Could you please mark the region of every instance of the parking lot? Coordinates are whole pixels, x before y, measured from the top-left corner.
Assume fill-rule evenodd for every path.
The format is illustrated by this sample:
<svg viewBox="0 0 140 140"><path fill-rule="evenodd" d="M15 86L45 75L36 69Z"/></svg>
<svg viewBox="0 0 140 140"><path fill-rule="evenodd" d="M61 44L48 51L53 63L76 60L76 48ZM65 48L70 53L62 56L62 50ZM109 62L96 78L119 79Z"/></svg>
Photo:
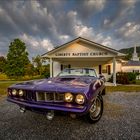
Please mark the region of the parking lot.
<svg viewBox="0 0 140 140"><path fill-rule="evenodd" d="M118 139L122 140L124 139L129 140L133 140L140 139L140 92L131 92L127 93L121 92L116 92L112 93L109 93L104 96L104 111L103 115L101 119L98 123L92 125L87 122L81 118L72 119L68 116L57 114L52 121L48 121L44 115L34 113L30 112L26 112L24 115L19 112L19 107L14 104L7 102L5 97L0 99L0 140L6 140L10 139L17 140L27 139L40 140L44 139L61 140L80 140L85 139L90 140L94 139L95 140L109 140L113 139L117 140Z"/></svg>

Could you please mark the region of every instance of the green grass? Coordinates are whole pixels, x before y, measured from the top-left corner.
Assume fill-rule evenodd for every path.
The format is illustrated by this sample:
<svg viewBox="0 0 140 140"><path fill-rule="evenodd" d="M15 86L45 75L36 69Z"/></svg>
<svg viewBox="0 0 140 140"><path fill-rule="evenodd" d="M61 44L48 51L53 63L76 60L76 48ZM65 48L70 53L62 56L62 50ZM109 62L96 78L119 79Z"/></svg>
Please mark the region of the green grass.
<svg viewBox="0 0 140 140"><path fill-rule="evenodd" d="M106 90L107 94L109 92L115 92L119 91L128 92L140 92L140 86L138 85L120 85L116 86L108 86L107 85Z"/></svg>
<svg viewBox="0 0 140 140"><path fill-rule="evenodd" d="M127 86L123 85L118 85L120 86L107 86L106 89L107 94L109 92L115 92L119 91L128 92L140 92L140 86L138 85L134 86L136 85L130 86L132 85L125 85ZM10 85L20 82L18 81L0 81L0 96L8 94L7 93L7 89Z"/></svg>
<svg viewBox="0 0 140 140"><path fill-rule="evenodd" d="M40 79L44 78L44 76L39 76L41 75L32 76L32 77L25 75L27 76L19 77L18 79L14 79L13 77L13 79L9 79L6 75L7 74L4 74L0 73L0 82L3 81L18 81L16 80L21 81L25 81L29 80Z"/></svg>
<svg viewBox="0 0 140 140"><path fill-rule="evenodd" d="M0 81L0 95L6 95L7 93L7 88L11 85L17 83L17 81L5 81L7 82Z"/></svg>
<svg viewBox="0 0 140 140"><path fill-rule="evenodd" d="M136 80L136 84L139 85L140 85L140 80Z"/></svg>

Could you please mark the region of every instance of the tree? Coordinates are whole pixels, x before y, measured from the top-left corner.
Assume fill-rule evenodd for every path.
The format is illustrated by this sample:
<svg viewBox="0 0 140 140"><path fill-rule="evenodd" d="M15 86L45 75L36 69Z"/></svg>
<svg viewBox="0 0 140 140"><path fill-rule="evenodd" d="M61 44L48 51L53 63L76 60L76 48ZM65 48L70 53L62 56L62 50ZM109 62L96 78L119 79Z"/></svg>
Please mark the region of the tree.
<svg viewBox="0 0 140 140"><path fill-rule="evenodd" d="M43 65L42 68L42 76L46 78L50 77L50 64L46 64L48 65Z"/></svg>
<svg viewBox="0 0 140 140"><path fill-rule="evenodd" d="M43 63L45 62L43 58L39 55L36 55L38 56L31 58L33 59L33 63L36 68L38 74L41 75L43 70Z"/></svg>
<svg viewBox="0 0 140 140"><path fill-rule="evenodd" d="M28 65L30 61L29 62L28 56L28 52L26 51L26 47L24 42L23 42L19 39L14 39L14 41L10 43L9 50L7 56L6 72L7 76L11 78L17 78L23 76L24 76L25 72L25 68L27 64Z"/></svg>
<svg viewBox="0 0 140 140"><path fill-rule="evenodd" d="M5 73L6 60L6 58L2 56L0 56L0 73Z"/></svg>
<svg viewBox="0 0 140 140"><path fill-rule="evenodd" d="M29 63L30 64L26 65L25 70L26 70L25 74L31 77L34 75L34 71L35 71L33 64Z"/></svg>

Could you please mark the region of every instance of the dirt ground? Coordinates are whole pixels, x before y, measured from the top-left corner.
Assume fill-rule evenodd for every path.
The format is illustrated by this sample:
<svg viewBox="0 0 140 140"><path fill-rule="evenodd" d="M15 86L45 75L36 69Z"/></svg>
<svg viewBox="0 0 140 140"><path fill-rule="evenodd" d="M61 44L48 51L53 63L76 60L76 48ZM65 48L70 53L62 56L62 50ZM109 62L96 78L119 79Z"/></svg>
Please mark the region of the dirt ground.
<svg viewBox="0 0 140 140"><path fill-rule="evenodd" d="M109 93L104 96L104 111L103 115L101 119L98 123L92 125L80 118L73 119L68 116L62 115L56 115L52 121L48 121L44 115L33 113L28 111L24 114L19 113L19 107L14 104L10 103L6 101L6 97L2 97L0 100L0 140L9 140L7 139L13 140L17 139L23 140L28 139L41 140L45 139L58 140L72 140L100 140L136 140L140 139L140 92L131 92L127 93L121 92L115 92L113 93Z"/></svg>

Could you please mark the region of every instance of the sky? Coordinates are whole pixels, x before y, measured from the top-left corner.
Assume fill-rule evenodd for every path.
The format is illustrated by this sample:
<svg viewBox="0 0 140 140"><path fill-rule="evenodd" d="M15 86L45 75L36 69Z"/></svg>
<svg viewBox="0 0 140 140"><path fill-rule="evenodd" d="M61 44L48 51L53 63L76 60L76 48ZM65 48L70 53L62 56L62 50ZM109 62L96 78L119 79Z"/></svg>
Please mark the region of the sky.
<svg viewBox="0 0 140 140"><path fill-rule="evenodd" d="M52 49L57 46L61 45L76 38L80 36L93 41L118 50L122 48L128 48L136 45L140 46L140 0L0 0L0 56L6 56L7 54L10 42L14 40L15 38L19 38L26 43L27 49L30 58L34 57L37 55L41 55Z"/></svg>

